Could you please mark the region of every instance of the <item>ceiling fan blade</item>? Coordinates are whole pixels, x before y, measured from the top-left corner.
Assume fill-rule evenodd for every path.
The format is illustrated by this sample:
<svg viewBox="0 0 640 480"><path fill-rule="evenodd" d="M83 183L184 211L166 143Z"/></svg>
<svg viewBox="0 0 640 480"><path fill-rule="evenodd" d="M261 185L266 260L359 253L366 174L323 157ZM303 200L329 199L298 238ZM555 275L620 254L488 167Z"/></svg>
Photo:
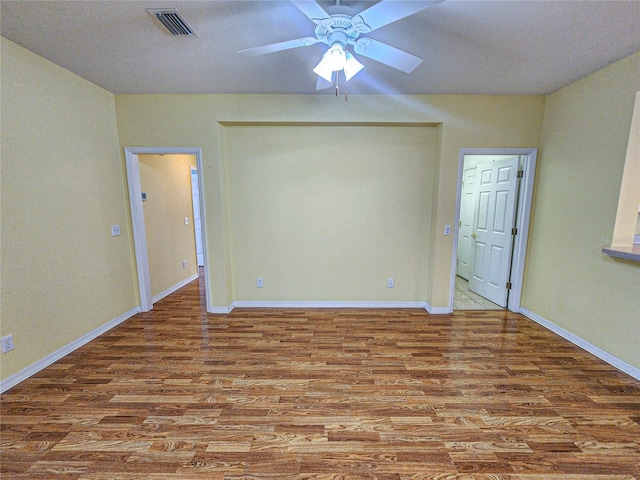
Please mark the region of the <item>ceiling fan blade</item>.
<svg viewBox="0 0 640 480"><path fill-rule="evenodd" d="M289 0L295 6L313 22L318 25L321 25L330 30L334 23L333 19L329 15L316 1L304 0Z"/></svg>
<svg viewBox="0 0 640 480"><path fill-rule="evenodd" d="M419 57L381 42L368 38L362 38L357 41L354 46L354 52L407 73L411 73L423 60Z"/></svg>
<svg viewBox="0 0 640 480"><path fill-rule="evenodd" d="M357 30L361 33L367 33L374 30L428 8L436 4L443 2L445 0L417 0L407 1L383 0L353 17L352 23Z"/></svg>
<svg viewBox="0 0 640 480"><path fill-rule="evenodd" d="M319 75L317 81L316 86L316 90L320 90L332 87L334 84L334 82L329 82L320 76ZM335 79L335 72L333 72L332 79L332 80Z"/></svg>
<svg viewBox="0 0 640 480"><path fill-rule="evenodd" d="M257 56L294 48L309 46L318 42L319 40L314 37L304 37L298 39L275 43L257 47L249 48L236 52L242 56Z"/></svg>

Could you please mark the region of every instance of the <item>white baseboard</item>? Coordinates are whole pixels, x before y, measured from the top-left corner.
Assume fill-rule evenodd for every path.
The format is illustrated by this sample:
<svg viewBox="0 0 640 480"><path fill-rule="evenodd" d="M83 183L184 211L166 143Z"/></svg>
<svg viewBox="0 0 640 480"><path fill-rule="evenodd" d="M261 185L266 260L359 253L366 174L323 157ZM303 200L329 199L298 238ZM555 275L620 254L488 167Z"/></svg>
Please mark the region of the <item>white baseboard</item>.
<svg viewBox="0 0 640 480"><path fill-rule="evenodd" d="M640 369L635 367L605 351L576 335L524 308L521 309L520 313L535 322L557 334L575 345L592 354L609 364L640 381Z"/></svg>
<svg viewBox="0 0 640 480"><path fill-rule="evenodd" d="M187 278L180 282L174 285L168 289L152 297L152 304L162 299L171 294L195 280L200 276L196 273Z"/></svg>
<svg viewBox="0 0 640 480"><path fill-rule="evenodd" d="M448 307L433 307L425 302L415 302L411 301L401 302L382 302L360 301L235 301L227 307L221 306L212 308L208 313L219 314L228 314L235 308L337 308L392 308L403 309L410 308L425 309L429 314L436 315L447 314L451 313Z"/></svg>
<svg viewBox="0 0 640 480"><path fill-rule="evenodd" d="M14 374L9 376L5 379L0 381L0 393L4 392L55 362L104 333L130 318L141 311L139 305L102 325L96 329L86 334L54 352L46 356Z"/></svg>
<svg viewBox="0 0 640 480"><path fill-rule="evenodd" d="M208 309L208 313L215 314L226 314L230 313L233 309L234 308L233 304L226 307L222 306L213 306L209 311Z"/></svg>
<svg viewBox="0 0 640 480"><path fill-rule="evenodd" d="M232 303L232 308L391 308L403 309L406 308L425 308L425 302L386 302L364 301L236 301Z"/></svg>
<svg viewBox="0 0 640 480"><path fill-rule="evenodd" d="M432 315L443 315L452 313L449 307L433 307L427 303L425 301L424 307L427 312Z"/></svg>

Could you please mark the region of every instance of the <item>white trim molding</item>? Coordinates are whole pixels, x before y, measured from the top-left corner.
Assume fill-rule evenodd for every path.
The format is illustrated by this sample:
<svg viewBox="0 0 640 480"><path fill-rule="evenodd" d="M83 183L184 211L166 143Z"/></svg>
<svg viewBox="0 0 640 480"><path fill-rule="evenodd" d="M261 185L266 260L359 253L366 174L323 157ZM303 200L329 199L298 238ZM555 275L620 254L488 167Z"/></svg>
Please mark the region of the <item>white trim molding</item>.
<svg viewBox="0 0 640 480"><path fill-rule="evenodd" d="M425 302L414 301L395 302L355 301L236 301L227 306L215 306L208 312L215 314L229 314L235 308L281 308L285 309L290 308L362 308L381 309L385 308L392 309L423 309L432 315L450 314L448 307L433 307Z"/></svg>
<svg viewBox="0 0 640 480"><path fill-rule="evenodd" d="M132 225L132 229L136 262L140 302L140 307L142 312L147 312L153 308L153 304L151 290L151 284L149 272L148 258L142 201L140 175L138 157L139 151L131 149L125 148L125 158Z"/></svg>
<svg viewBox="0 0 640 480"><path fill-rule="evenodd" d="M445 315L450 313L448 307L433 307L426 302L385 302L363 301L336 301L332 300L322 301L285 301L271 300L267 301L257 300L241 300L233 303L227 307L215 307L216 311L211 313L229 313L235 308L401 308L413 308L424 309L431 315Z"/></svg>
<svg viewBox="0 0 640 480"><path fill-rule="evenodd" d="M142 311L139 306L130 310L107 322L99 327L46 356L3 380L0 381L0 393L2 393L30 377L75 350L83 346L99 336L140 312Z"/></svg>
<svg viewBox="0 0 640 480"><path fill-rule="evenodd" d="M590 353L623 372L640 381L640 369L635 367L607 352L576 335L530 311L522 307L520 313L526 317L560 336L582 349Z"/></svg>
<svg viewBox="0 0 640 480"><path fill-rule="evenodd" d="M225 307L226 306L212 306L210 310L208 310L207 309L208 313L220 315L229 314L234 308L233 304L230 305Z"/></svg>
<svg viewBox="0 0 640 480"><path fill-rule="evenodd" d="M433 307L427 303L425 303L424 307L427 312L432 315L444 315L452 313L452 309L448 307Z"/></svg>
<svg viewBox="0 0 640 480"><path fill-rule="evenodd" d="M425 309L425 302L387 302L365 301L234 301L231 308L362 308L383 309L381 308L396 309L406 309L410 308Z"/></svg>

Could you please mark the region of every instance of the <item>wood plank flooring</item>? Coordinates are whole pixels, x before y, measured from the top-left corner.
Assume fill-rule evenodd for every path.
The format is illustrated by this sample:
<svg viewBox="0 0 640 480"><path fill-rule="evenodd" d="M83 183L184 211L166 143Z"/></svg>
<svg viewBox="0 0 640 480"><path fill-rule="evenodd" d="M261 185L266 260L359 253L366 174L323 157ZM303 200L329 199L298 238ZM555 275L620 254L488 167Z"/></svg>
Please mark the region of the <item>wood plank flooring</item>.
<svg viewBox="0 0 640 480"><path fill-rule="evenodd" d="M3 479L133 480L144 479L455 479L640 479L640 383L521 316L504 311L458 312L449 316L431 316L421 310L293 310L239 309L228 315L206 315L201 288L196 281L155 305L153 312L139 314L7 392L1 396L0 472Z"/></svg>

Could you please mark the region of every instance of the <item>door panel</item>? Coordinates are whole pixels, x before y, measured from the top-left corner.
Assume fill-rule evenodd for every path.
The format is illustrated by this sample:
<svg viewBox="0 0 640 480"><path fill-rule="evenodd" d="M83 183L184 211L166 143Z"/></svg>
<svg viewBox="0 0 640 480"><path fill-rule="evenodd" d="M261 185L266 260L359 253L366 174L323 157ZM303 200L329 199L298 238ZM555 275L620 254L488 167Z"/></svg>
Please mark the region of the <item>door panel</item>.
<svg viewBox="0 0 640 480"><path fill-rule="evenodd" d="M485 242L476 240L475 243L473 268L469 286L471 287L471 282L475 280L477 282L481 282L481 283L486 281L485 274L484 262L487 257L486 253L487 245Z"/></svg>
<svg viewBox="0 0 640 480"><path fill-rule="evenodd" d="M469 279L469 289L501 306L506 307L508 290L506 286L509 276L512 241L511 231L515 223L515 209L516 205L518 158L514 157L502 160L480 164L477 168L478 188L476 213L473 232L471 236L474 240L473 255L473 270Z"/></svg>
<svg viewBox="0 0 640 480"><path fill-rule="evenodd" d="M486 232L489 227L489 209L490 193L486 191L481 191L478 195L478 199L477 218L475 230L476 234L479 231ZM483 188L482 184L479 188Z"/></svg>
<svg viewBox="0 0 640 480"><path fill-rule="evenodd" d="M500 283L502 279L501 270L502 265L503 267L503 256L505 252L505 249L501 247L496 245L492 245L490 253L489 266L489 274L487 280L489 285L494 288L505 288ZM506 280L503 282L506 283Z"/></svg>
<svg viewBox="0 0 640 480"><path fill-rule="evenodd" d="M508 192L504 191L500 191L496 193L496 206L494 216L494 232L506 233L507 228L510 229L505 222L508 220L506 217L508 205Z"/></svg>
<svg viewBox="0 0 640 480"><path fill-rule="evenodd" d="M458 236L457 267L456 275L468 280L472 269L472 250L473 244L472 239L475 203L476 187L476 179L477 169L475 166L464 170L462 188L460 212L460 226Z"/></svg>

